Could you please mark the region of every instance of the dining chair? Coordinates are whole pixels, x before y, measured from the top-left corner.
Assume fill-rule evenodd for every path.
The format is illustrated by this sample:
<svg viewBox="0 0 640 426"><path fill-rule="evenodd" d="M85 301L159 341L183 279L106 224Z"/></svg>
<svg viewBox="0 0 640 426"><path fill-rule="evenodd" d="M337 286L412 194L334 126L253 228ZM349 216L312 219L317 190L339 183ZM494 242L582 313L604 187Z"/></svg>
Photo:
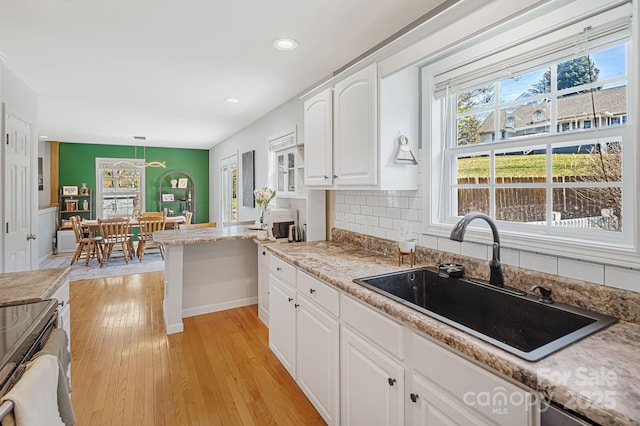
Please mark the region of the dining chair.
<svg viewBox="0 0 640 426"><path fill-rule="evenodd" d="M179 225L179 229L188 229L205 228L209 228L216 227L216 222L210 222L206 223L188 224L181 224Z"/></svg>
<svg viewBox="0 0 640 426"><path fill-rule="evenodd" d="M165 220L149 217L150 218L142 216L139 220L139 232L137 254L140 262L142 262L146 249L155 248L159 250L162 258L164 261L164 249L163 245L153 241L153 232L165 230Z"/></svg>
<svg viewBox="0 0 640 426"><path fill-rule="evenodd" d="M81 222L80 216L71 216L70 220L77 245L76 249L72 257L70 265L72 265L79 259L84 251L86 251L85 260L86 258L85 264L88 265L90 258L95 257L98 262L101 262L102 252L102 239L100 236L96 237L90 234L85 235Z"/></svg>
<svg viewBox="0 0 640 426"><path fill-rule="evenodd" d="M129 218L110 218L108 219L98 219L99 228L102 239L103 252L102 257L101 266L105 264L106 259L110 257L114 249L122 251L126 265L128 263L128 259L133 257L134 250L132 237L130 232L131 226Z"/></svg>
<svg viewBox="0 0 640 426"><path fill-rule="evenodd" d="M164 214L163 212L147 211L148 212L144 212L141 214L141 218L147 218L160 219L164 219Z"/></svg>

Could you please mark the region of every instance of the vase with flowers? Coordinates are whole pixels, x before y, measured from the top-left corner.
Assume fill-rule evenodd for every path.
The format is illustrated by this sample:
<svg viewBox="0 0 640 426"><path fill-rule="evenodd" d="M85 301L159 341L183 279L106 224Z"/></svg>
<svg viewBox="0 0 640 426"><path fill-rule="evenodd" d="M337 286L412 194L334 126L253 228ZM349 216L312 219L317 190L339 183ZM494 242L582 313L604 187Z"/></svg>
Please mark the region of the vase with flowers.
<svg viewBox="0 0 640 426"><path fill-rule="evenodd" d="M267 210L270 203L275 197L275 192L272 188L264 187L261 189L256 189L254 192L254 196L256 203L260 208L260 214L259 218L261 226L264 228L265 224L264 221L264 212Z"/></svg>

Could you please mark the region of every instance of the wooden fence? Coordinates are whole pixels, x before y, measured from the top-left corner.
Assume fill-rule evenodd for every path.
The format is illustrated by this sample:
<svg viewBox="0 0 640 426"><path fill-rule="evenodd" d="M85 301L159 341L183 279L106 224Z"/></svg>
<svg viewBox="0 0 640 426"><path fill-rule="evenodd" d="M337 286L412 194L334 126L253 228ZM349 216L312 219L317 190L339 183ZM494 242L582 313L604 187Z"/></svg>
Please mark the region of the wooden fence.
<svg viewBox="0 0 640 426"><path fill-rule="evenodd" d="M619 211L620 201L620 188L555 188L552 195L552 210L554 214L554 221L587 218L602 217L603 209ZM526 222L541 222L546 220L546 188L507 188L496 188L496 219L505 221ZM458 215L464 215L474 211L489 212L489 190L482 188L458 188ZM498 178L495 183L502 184L533 184L546 182L545 178ZM458 184L488 184L488 177L469 177L458 179ZM564 176L553 180L557 182L585 182L581 176ZM617 201L617 206L611 206Z"/></svg>

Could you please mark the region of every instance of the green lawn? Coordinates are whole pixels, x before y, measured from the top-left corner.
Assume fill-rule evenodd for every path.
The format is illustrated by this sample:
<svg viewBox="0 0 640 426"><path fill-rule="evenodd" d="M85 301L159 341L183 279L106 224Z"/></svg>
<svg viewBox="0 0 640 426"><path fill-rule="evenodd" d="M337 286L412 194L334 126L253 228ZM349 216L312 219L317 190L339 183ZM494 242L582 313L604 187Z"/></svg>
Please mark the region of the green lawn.
<svg viewBox="0 0 640 426"><path fill-rule="evenodd" d="M533 178L546 178L546 154L533 154L531 155L510 155L496 156L496 177ZM588 176L593 174L594 166L594 159L592 154L552 154L553 176ZM484 177L489 178L489 157L481 157L461 158L458 163L458 178L473 178Z"/></svg>

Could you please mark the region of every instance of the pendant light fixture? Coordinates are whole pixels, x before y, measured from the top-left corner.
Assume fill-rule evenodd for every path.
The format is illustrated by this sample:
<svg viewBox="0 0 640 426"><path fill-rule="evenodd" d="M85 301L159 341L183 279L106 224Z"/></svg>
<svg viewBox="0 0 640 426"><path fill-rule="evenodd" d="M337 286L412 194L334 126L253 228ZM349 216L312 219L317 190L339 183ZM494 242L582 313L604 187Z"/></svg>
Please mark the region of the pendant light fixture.
<svg viewBox="0 0 640 426"><path fill-rule="evenodd" d="M126 160L122 160L118 161L113 164L114 166L125 165L136 168L143 168L150 167L157 168L161 167L162 168L166 168L166 162L161 162L157 161L147 162L146 159L146 143L143 147L143 157L144 163L143 165ZM134 136L133 138L137 140L146 141L146 136ZM134 159L138 160L137 159L137 150L138 146L136 144L134 147Z"/></svg>

